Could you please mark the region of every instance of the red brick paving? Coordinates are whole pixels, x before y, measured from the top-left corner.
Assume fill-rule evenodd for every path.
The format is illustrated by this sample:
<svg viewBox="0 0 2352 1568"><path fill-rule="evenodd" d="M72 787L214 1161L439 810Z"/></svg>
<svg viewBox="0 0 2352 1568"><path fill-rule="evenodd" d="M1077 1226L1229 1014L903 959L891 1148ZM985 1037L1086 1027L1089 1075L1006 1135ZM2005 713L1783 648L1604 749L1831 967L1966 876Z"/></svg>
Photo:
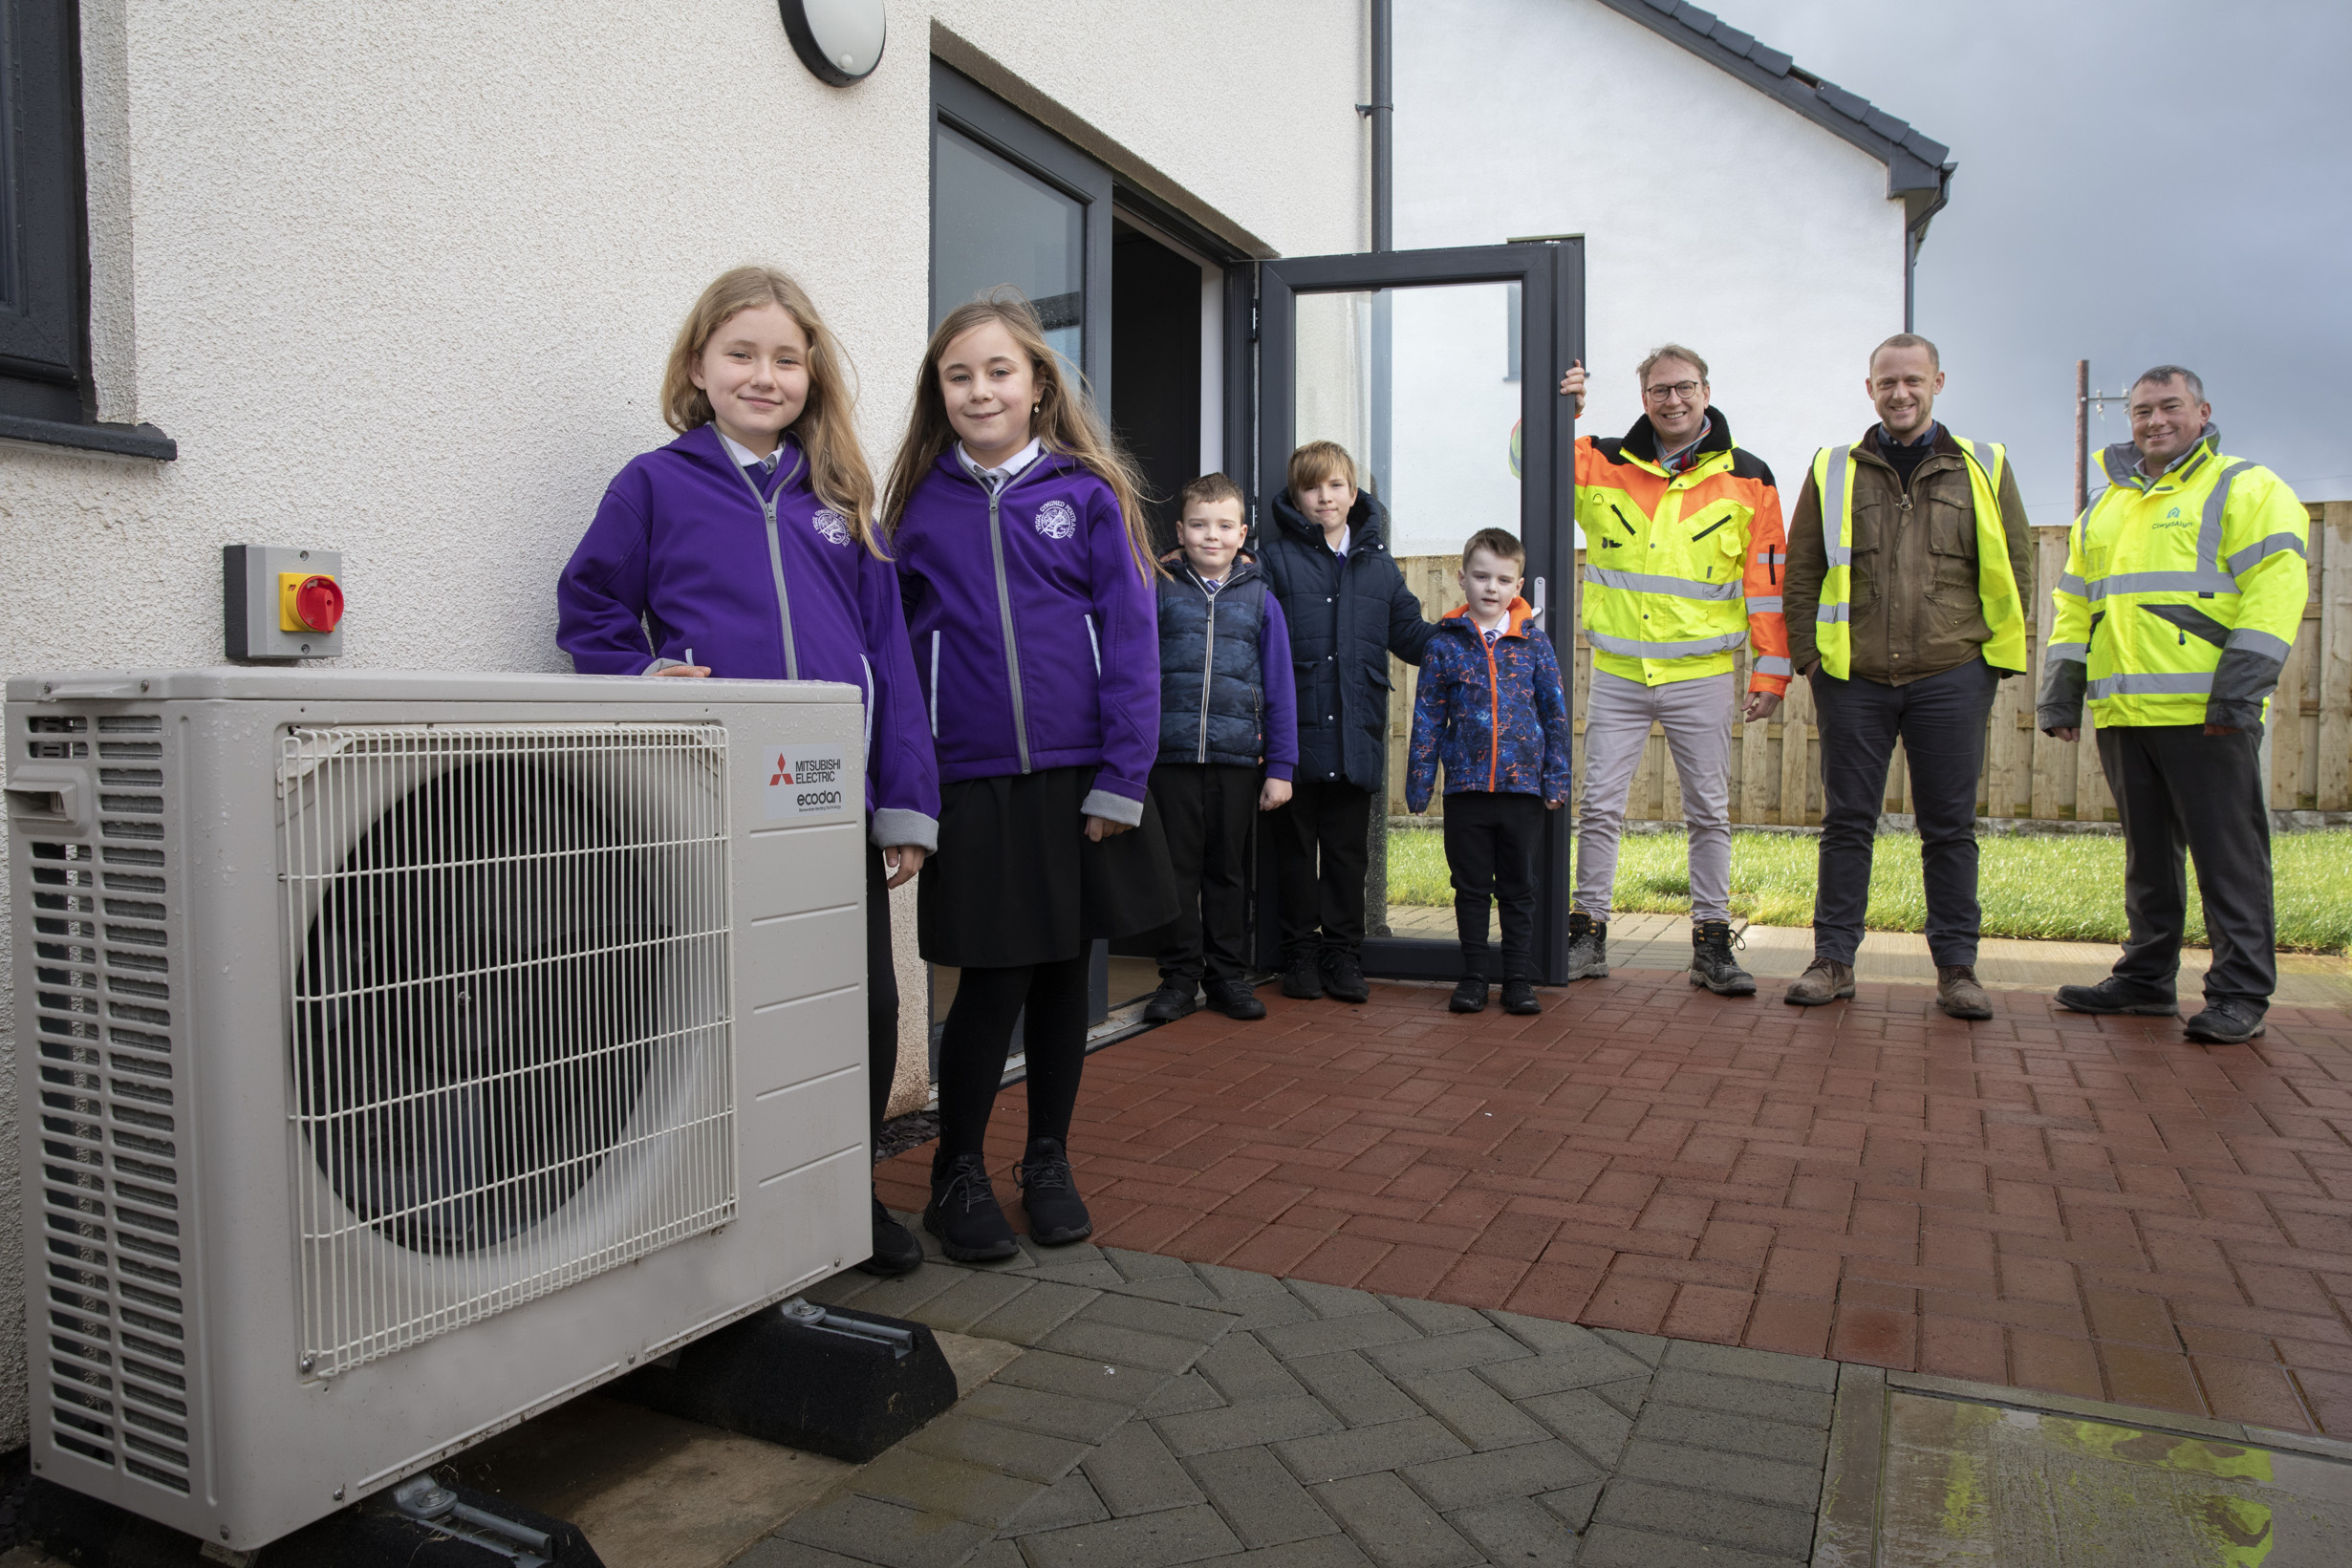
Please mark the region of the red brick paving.
<svg viewBox="0 0 2352 1568"><path fill-rule="evenodd" d="M1091 1057L1070 1144L1103 1243L1384 1292L2041 1389L2290 1428L2352 1436L2352 1014L2278 1007L2266 1038L2237 1048L2191 1045L2170 1020L2077 1018L2026 992L1994 992L1995 1020L1971 1026L1942 1017L1928 987L1865 985L1855 1002L1810 1011L1694 992L1680 974L1626 973L1546 995L1544 1016L1448 1015L1444 988L1378 984L1366 1007L1268 999L1270 1018L1242 1024L1204 1012ZM928 1147L879 1169L885 1200L921 1207ZM1000 1173L1018 1157L1024 1109L1017 1087L1003 1095L990 1137Z"/></svg>

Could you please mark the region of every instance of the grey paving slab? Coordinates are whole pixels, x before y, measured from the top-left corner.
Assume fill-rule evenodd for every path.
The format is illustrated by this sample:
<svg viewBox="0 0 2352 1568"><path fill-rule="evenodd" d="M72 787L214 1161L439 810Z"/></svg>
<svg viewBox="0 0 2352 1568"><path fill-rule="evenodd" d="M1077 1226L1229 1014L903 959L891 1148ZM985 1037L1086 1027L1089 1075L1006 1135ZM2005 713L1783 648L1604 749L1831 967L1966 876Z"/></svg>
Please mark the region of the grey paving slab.
<svg viewBox="0 0 2352 1568"><path fill-rule="evenodd" d="M1608 1344L1599 1332L1576 1324L1531 1317L1496 1309L1484 1309L1481 1315L1541 1353L1583 1348L1597 1344ZM1651 1364L1644 1362L1645 1372Z"/></svg>
<svg viewBox="0 0 2352 1568"><path fill-rule="evenodd" d="M998 1422L1052 1436L1065 1437L1091 1445L1099 1442L1130 1416L1130 1407L1111 1402L1080 1398L992 1381L964 1398L958 1409L975 1419Z"/></svg>
<svg viewBox="0 0 2352 1568"><path fill-rule="evenodd" d="M1225 1302L1209 1284L1189 1274L1141 1280L1126 1280L1109 1289L1118 1295L1193 1306L1221 1306Z"/></svg>
<svg viewBox="0 0 2352 1568"><path fill-rule="evenodd" d="M1398 1377L1397 1385L1477 1451L1542 1441L1550 1435L1544 1427L1520 1409L1469 1368Z"/></svg>
<svg viewBox="0 0 2352 1568"><path fill-rule="evenodd" d="M1528 1496L1599 1480L1602 1472L1574 1450L1556 1440L1547 1439L1520 1447L1402 1467L1398 1472L1439 1512L1517 1496Z"/></svg>
<svg viewBox="0 0 2352 1568"><path fill-rule="evenodd" d="M1111 1513L1083 1472L1074 1471L1036 1494L1004 1527L1007 1536L1019 1536L1059 1530L1110 1518Z"/></svg>
<svg viewBox="0 0 2352 1568"><path fill-rule="evenodd" d="M939 1416L905 1439L899 1447L970 1464L992 1466L1007 1474L1023 1477L1041 1485L1050 1484L1065 1474L1090 1450L1086 1444L1069 1439L1050 1436L997 1422L975 1419L960 1408Z"/></svg>
<svg viewBox="0 0 2352 1568"><path fill-rule="evenodd" d="M1165 1381L1152 1398L1142 1406L1140 1413L1149 1418L1177 1415L1196 1410L1223 1408L1225 1401L1211 1383L1196 1370Z"/></svg>
<svg viewBox="0 0 2352 1568"><path fill-rule="evenodd" d="M732 1562L730 1568L868 1568L870 1559L847 1557L798 1541L770 1537L758 1542Z"/></svg>
<svg viewBox="0 0 2352 1568"><path fill-rule="evenodd" d="M1486 1556L1440 1517L1392 1472L1384 1471L1326 1483L1313 1489L1327 1512L1339 1518L1367 1556L1384 1568L1483 1568Z"/></svg>
<svg viewBox="0 0 2352 1568"><path fill-rule="evenodd" d="M1235 1557L1218 1559L1218 1568L1371 1568L1372 1560L1349 1538L1341 1534L1328 1536L1249 1551Z"/></svg>
<svg viewBox="0 0 2352 1568"><path fill-rule="evenodd" d="M1633 1419L1591 1390L1571 1390L1529 1400L1518 1406L1603 1469L1613 1469L1632 1428Z"/></svg>
<svg viewBox="0 0 2352 1568"><path fill-rule="evenodd" d="M1554 1349L1478 1366L1478 1374L1507 1397L1517 1400L1570 1388L1580 1388L1634 1378L1647 1380L1651 1371L1649 1366L1597 1338L1587 1344Z"/></svg>
<svg viewBox="0 0 2352 1568"><path fill-rule="evenodd" d="M1277 1277L1213 1264L1194 1264L1191 1269L1195 1276L1212 1288L1221 1300L1232 1302L1272 1296L1289 1296L1293 1295Z"/></svg>
<svg viewBox="0 0 2352 1568"><path fill-rule="evenodd" d="M1155 1424L1172 1450L1183 1456L1330 1433L1343 1429L1344 1423L1320 1402L1303 1395L1292 1398L1260 1401L1158 1418Z"/></svg>
<svg viewBox="0 0 2352 1568"><path fill-rule="evenodd" d="M1102 1259L1057 1262L1020 1271L1011 1277L1046 1282L1098 1289L1125 1288L1126 1280L1113 1266Z"/></svg>
<svg viewBox="0 0 2352 1568"><path fill-rule="evenodd" d="M1343 1351L1284 1360L1284 1366L1349 1426L1361 1427L1412 1418L1423 1413L1420 1405L1354 1351Z"/></svg>
<svg viewBox="0 0 2352 1568"><path fill-rule="evenodd" d="M1105 1247L1101 1255L1113 1264L1125 1278L1132 1281L1195 1277L1191 1265L1177 1258L1130 1250Z"/></svg>
<svg viewBox="0 0 2352 1568"><path fill-rule="evenodd" d="M1662 1486L1620 1476L1605 1488L1594 1515L1596 1521L1673 1536L1694 1536L1772 1556L1805 1557L1811 1554L1815 1524L1813 1511L1762 1506L1718 1493Z"/></svg>
<svg viewBox="0 0 2352 1568"><path fill-rule="evenodd" d="M1131 1420L1089 1454L1082 1467L1095 1493L1115 1516L1202 1502L1203 1494L1150 1423Z"/></svg>
<svg viewBox="0 0 2352 1568"><path fill-rule="evenodd" d="M1041 1482L995 1468L916 1450L901 1444L863 1467L850 1482L858 1495L922 1511L948 1514L995 1531L1023 1508L1040 1490Z"/></svg>
<svg viewBox="0 0 2352 1568"><path fill-rule="evenodd" d="M955 1568L993 1533L944 1514L917 1510L854 1494L836 1496L790 1519L778 1534L784 1538L887 1568Z"/></svg>
<svg viewBox="0 0 2352 1568"><path fill-rule="evenodd" d="M1825 1392L1835 1389L1838 1364L1830 1361L1687 1341L1670 1342L1661 1365L1701 1373L1783 1383Z"/></svg>
<svg viewBox="0 0 2352 1568"><path fill-rule="evenodd" d="M1221 1339L1234 1325L1234 1314L1130 1295L1110 1293L1088 1304L1078 1315L1081 1320L1192 1342L1204 1348ZM1187 1272L1176 1278L1200 1283Z"/></svg>
<svg viewBox="0 0 2352 1568"><path fill-rule="evenodd" d="M1572 1530L1584 1531L1606 1484L1597 1481L1586 1485L1541 1494L1535 1500L1556 1514Z"/></svg>
<svg viewBox="0 0 2352 1568"><path fill-rule="evenodd" d="M908 1317L939 1330L969 1334L973 1325L1035 1287L1035 1280L1018 1276L966 1272L952 1287L932 1297L907 1312L893 1315Z"/></svg>
<svg viewBox="0 0 2352 1568"><path fill-rule="evenodd" d="M1256 1329L1268 1348L1285 1360L1338 1350L1353 1350L1422 1339L1421 1333L1407 1321L1380 1305L1375 1298L1365 1298L1373 1302L1371 1310Z"/></svg>
<svg viewBox="0 0 2352 1568"><path fill-rule="evenodd" d="M1144 1405L1166 1381L1163 1375L1149 1369L1031 1348L994 1374L994 1382L1132 1407Z"/></svg>
<svg viewBox="0 0 2352 1568"><path fill-rule="evenodd" d="M1378 1297L1370 1293L1349 1288L1330 1286L1299 1279L1284 1280L1289 1291L1305 1302L1321 1318L1334 1318L1382 1312L1386 1310Z"/></svg>
<svg viewBox="0 0 2352 1568"><path fill-rule="evenodd" d="M1593 1385L1590 1391L1628 1415L1635 1414L1646 1401L1651 1385L1648 1378L1627 1380Z"/></svg>
<svg viewBox="0 0 2352 1568"><path fill-rule="evenodd" d="M1825 1428L1654 1401L1644 1407L1633 1429L1639 1438L1749 1454L1768 1459L1819 1467L1825 1453L1829 1435Z"/></svg>
<svg viewBox="0 0 2352 1568"><path fill-rule="evenodd" d="M1743 1455L1643 1441L1637 1436L1624 1449L1615 1471L1616 1476L1706 1491L1804 1511L1809 1516L1818 1504L1821 1475L1818 1467L1783 1464Z"/></svg>
<svg viewBox="0 0 2352 1568"><path fill-rule="evenodd" d="M858 1310L909 1319L926 1302L965 1282L971 1277L967 1270L928 1262L911 1274L895 1278L877 1279L854 1298Z"/></svg>
<svg viewBox="0 0 2352 1568"><path fill-rule="evenodd" d="M1661 1369L1649 1383L1646 1402L1663 1402L1818 1427L1825 1430L1832 1411L1832 1395L1829 1391L1703 1374L1672 1367Z"/></svg>
<svg viewBox="0 0 2352 1568"><path fill-rule="evenodd" d="M963 1568L1026 1568L1025 1559L1012 1539L1002 1536L984 1544L974 1557L967 1561Z"/></svg>
<svg viewBox="0 0 2352 1568"><path fill-rule="evenodd" d="M1203 1348L1199 1341L1137 1330L1092 1320L1081 1313L1057 1326L1035 1342L1040 1347L1065 1354L1090 1356L1108 1363L1133 1364L1172 1374L1188 1369Z"/></svg>
<svg viewBox="0 0 2352 1568"><path fill-rule="evenodd" d="M1203 1353L1195 1366L1228 1402L1237 1404L1274 1399L1305 1397L1306 1389L1254 1335L1244 1332L1227 1336Z"/></svg>
<svg viewBox="0 0 2352 1568"><path fill-rule="evenodd" d="M1245 1297L1223 1297L1220 1303L1224 1309L1235 1314L1235 1328L1253 1331L1316 1321L1317 1316L1306 1302L1285 1290L1279 1293Z"/></svg>
<svg viewBox="0 0 2352 1568"><path fill-rule="evenodd" d="M974 1322L966 1332L978 1337L989 1338L1025 1345L1034 1345L1093 1300L1099 1292L1048 1281L1034 1281L1031 1288L1017 1296L996 1311Z"/></svg>
<svg viewBox="0 0 2352 1568"><path fill-rule="evenodd" d="M1787 1568L1790 1563L1803 1559L1754 1552L1713 1542L1659 1535L1620 1526L1597 1524L1586 1530L1577 1559L1578 1568Z"/></svg>
<svg viewBox="0 0 2352 1568"><path fill-rule="evenodd" d="M1434 1460L1459 1457L1472 1451L1434 1418L1421 1415L1410 1419L1275 1444L1275 1451L1302 1481L1311 1485Z"/></svg>
<svg viewBox="0 0 2352 1568"><path fill-rule="evenodd" d="M1592 1332L1653 1367L1659 1365L1670 1342L1662 1337L1614 1329L1599 1329Z"/></svg>
<svg viewBox="0 0 2352 1568"><path fill-rule="evenodd" d="M1033 1568L1157 1568L1239 1553L1241 1545L1213 1508L1197 1505L1078 1526L1022 1537L1022 1548Z"/></svg>
<svg viewBox="0 0 2352 1568"><path fill-rule="evenodd" d="M1447 1522L1495 1562L1510 1564L1517 1568L1568 1568L1574 1561L1578 1544L1575 1532L1555 1513L1529 1498L1512 1498L1460 1509L1443 1515Z"/></svg>
<svg viewBox="0 0 2352 1568"><path fill-rule="evenodd" d="M1261 1446L1201 1453L1186 1461L1187 1468L1238 1536L1249 1547L1268 1546L1339 1534L1339 1527L1267 1447Z"/></svg>
<svg viewBox="0 0 2352 1568"><path fill-rule="evenodd" d="M1484 1327L1489 1320L1477 1309L1453 1303L1435 1302L1384 1295L1378 1299L1391 1310L1405 1318L1425 1334L1433 1335L1461 1333Z"/></svg>
<svg viewBox="0 0 2352 1568"><path fill-rule="evenodd" d="M1370 1347L1366 1353L1369 1360L1390 1375L1450 1370L1472 1366L1485 1366L1533 1356L1533 1351L1495 1325L1480 1322L1475 1329Z"/></svg>

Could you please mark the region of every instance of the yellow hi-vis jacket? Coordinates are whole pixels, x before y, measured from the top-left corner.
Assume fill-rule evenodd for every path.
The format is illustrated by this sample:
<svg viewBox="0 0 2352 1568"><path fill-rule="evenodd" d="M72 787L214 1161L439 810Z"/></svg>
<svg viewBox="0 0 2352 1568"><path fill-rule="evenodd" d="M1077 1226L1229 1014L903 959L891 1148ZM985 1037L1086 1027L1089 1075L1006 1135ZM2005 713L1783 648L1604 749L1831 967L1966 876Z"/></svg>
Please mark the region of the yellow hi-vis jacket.
<svg viewBox="0 0 2352 1568"><path fill-rule="evenodd" d="M2240 730L2259 727L2301 617L2308 592L2306 511L2290 488L2265 467L2220 453L2217 430L2209 425L2196 446L2153 480L2139 470L2139 452L2129 441L2108 446L2097 460L2109 483L2070 529L2068 562L2053 594L2056 611L2038 706L2038 724L2044 729L2079 727L2085 695L2099 726L2218 725Z"/></svg>
<svg viewBox="0 0 2352 1568"><path fill-rule="evenodd" d="M1977 442L1954 436L1965 461L1972 496L1978 562L1978 595L1990 635L1982 646L1982 658L1994 668L2020 673L2027 669L2024 610L2009 553L2008 540L1997 498L2006 447L1998 443ZM1856 462L1851 444L1818 451L1811 467L1816 493L1821 499L1821 518L1826 559L1815 624L1815 640L1822 669L1835 679L1849 679L1851 655L1852 545Z"/></svg>

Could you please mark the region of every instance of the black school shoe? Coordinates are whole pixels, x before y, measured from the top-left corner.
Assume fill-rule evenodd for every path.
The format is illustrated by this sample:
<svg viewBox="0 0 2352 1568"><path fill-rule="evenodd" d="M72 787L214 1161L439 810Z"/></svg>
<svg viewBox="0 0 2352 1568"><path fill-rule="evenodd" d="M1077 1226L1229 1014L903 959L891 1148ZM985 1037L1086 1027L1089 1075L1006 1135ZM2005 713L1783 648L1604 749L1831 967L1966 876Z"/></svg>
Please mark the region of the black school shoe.
<svg viewBox="0 0 2352 1568"><path fill-rule="evenodd" d="M1241 981L1211 979L1204 986L1209 1007L1232 1019L1245 1020L1264 1019L1267 1012L1265 1005L1257 996L1253 988Z"/></svg>
<svg viewBox="0 0 2352 1568"><path fill-rule="evenodd" d="M1142 1014L1143 1020L1151 1022L1169 1022L1182 1018L1198 1010L1194 982L1165 979L1145 1004Z"/></svg>
<svg viewBox="0 0 2352 1568"><path fill-rule="evenodd" d="M1344 951L1323 953L1319 965L1323 989L1337 1000L1361 1005L1369 1000L1369 986L1362 973L1357 956Z"/></svg>
<svg viewBox="0 0 2352 1568"><path fill-rule="evenodd" d="M1543 1008L1532 983L1524 978L1507 979L1501 983L1501 1005L1504 1012L1511 1015L1528 1016L1540 1014Z"/></svg>
<svg viewBox="0 0 2352 1568"><path fill-rule="evenodd" d="M2136 988L2119 977L2111 975L2094 986L2067 985L2059 987L2054 997L2059 1005L2076 1013L2099 1015L2178 1016L2178 1003L2172 999L2157 998Z"/></svg>
<svg viewBox="0 0 2352 1568"><path fill-rule="evenodd" d="M1021 1190L1033 1241L1043 1246L1060 1246L1081 1241L1091 1235L1091 1218L1077 1192L1063 1145L1058 1140L1043 1138L1031 1140L1016 1171L1016 1181Z"/></svg>
<svg viewBox="0 0 2352 1568"><path fill-rule="evenodd" d="M1282 986L1282 995L1294 999L1319 999L1325 995L1316 953L1309 949L1293 954L1288 957Z"/></svg>
<svg viewBox="0 0 2352 1568"><path fill-rule="evenodd" d="M2265 1034L2264 1010L2252 1004L2232 999L2211 999L2204 1009L2187 1020L2185 1030L2188 1040L2203 1043L2240 1043Z"/></svg>
<svg viewBox="0 0 2352 1568"><path fill-rule="evenodd" d="M863 1272L878 1277L895 1277L911 1273L921 1265L924 1255L919 1242L896 1219L876 1196L874 1200L872 1255L855 1266Z"/></svg>
<svg viewBox="0 0 2352 1568"><path fill-rule="evenodd" d="M1488 1003L1488 981L1480 975L1466 975L1457 981L1448 1001L1449 1011L1458 1014L1472 1014L1484 1011Z"/></svg>
<svg viewBox="0 0 2352 1568"><path fill-rule="evenodd" d="M939 1238L948 1258L962 1262L997 1261L1013 1257L1020 1248L995 1196L981 1154L968 1152L942 1163L935 1156L932 1197L922 1218L925 1229Z"/></svg>

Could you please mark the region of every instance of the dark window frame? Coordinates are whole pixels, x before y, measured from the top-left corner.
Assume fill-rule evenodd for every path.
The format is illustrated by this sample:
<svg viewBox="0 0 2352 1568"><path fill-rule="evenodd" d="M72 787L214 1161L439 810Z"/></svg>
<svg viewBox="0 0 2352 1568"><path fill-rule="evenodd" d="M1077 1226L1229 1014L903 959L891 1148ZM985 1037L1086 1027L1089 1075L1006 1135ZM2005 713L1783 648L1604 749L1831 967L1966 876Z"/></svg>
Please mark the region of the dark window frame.
<svg viewBox="0 0 2352 1568"><path fill-rule="evenodd" d="M97 421L89 325L91 301L77 0L0 0L0 440L167 461L177 456L176 443L153 426L108 424Z"/></svg>

